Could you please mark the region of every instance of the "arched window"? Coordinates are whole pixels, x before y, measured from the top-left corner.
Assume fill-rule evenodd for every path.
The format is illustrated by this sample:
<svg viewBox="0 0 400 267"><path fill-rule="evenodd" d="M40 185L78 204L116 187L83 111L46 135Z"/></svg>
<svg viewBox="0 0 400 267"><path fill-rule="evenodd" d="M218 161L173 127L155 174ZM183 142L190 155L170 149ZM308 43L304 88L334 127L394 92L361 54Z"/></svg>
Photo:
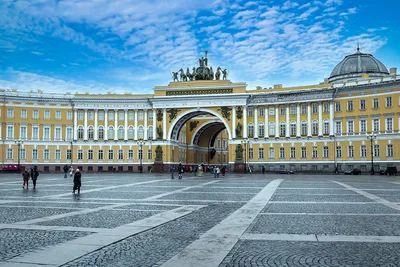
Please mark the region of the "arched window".
<svg viewBox="0 0 400 267"><path fill-rule="evenodd" d="M89 126L88 129L88 139L93 139L94 137L94 130L93 126Z"/></svg>
<svg viewBox="0 0 400 267"><path fill-rule="evenodd" d="M101 125L98 129L98 138L100 139L104 139L104 127L102 126Z"/></svg>
<svg viewBox="0 0 400 267"><path fill-rule="evenodd" d="M133 140L134 138L134 127L133 126L129 126L128 131L128 139L129 139Z"/></svg>
<svg viewBox="0 0 400 267"><path fill-rule="evenodd" d="M259 123L258 129L259 133L259 137L264 137L265 131L264 127L264 123Z"/></svg>
<svg viewBox="0 0 400 267"><path fill-rule="evenodd" d="M114 127L113 126L109 126L108 129L108 139L114 139Z"/></svg>
<svg viewBox="0 0 400 267"><path fill-rule="evenodd" d="M270 122L269 127L269 135L271 136L275 136L275 124L274 122Z"/></svg>
<svg viewBox="0 0 400 267"><path fill-rule="evenodd" d="M301 135L306 136L308 134L307 131L307 123L306 121L302 121L301 126Z"/></svg>
<svg viewBox="0 0 400 267"><path fill-rule="evenodd" d="M325 119L327 120L324 120L324 134L329 134L330 133L329 120Z"/></svg>
<svg viewBox="0 0 400 267"><path fill-rule="evenodd" d="M248 135L249 137L253 137L254 135L254 125L251 123L249 123L248 126Z"/></svg>
<svg viewBox="0 0 400 267"><path fill-rule="evenodd" d="M143 139L144 137L144 130L143 126L139 126L138 129L138 139Z"/></svg>
<svg viewBox="0 0 400 267"><path fill-rule="evenodd" d="M312 123L312 133L313 135L317 135L318 133L318 121L314 120Z"/></svg>
<svg viewBox="0 0 400 267"><path fill-rule="evenodd" d="M124 139L124 127L123 126L119 126L118 131L118 139Z"/></svg>
<svg viewBox="0 0 400 267"><path fill-rule="evenodd" d="M286 123L283 121L281 121L280 124L280 136L285 136L286 134Z"/></svg>
<svg viewBox="0 0 400 267"><path fill-rule="evenodd" d="M154 138L153 135L153 126L149 126L148 129L148 139L153 139Z"/></svg>
<svg viewBox="0 0 400 267"><path fill-rule="evenodd" d="M83 126L78 126L78 139L83 139L84 134L84 130Z"/></svg>
<svg viewBox="0 0 400 267"><path fill-rule="evenodd" d="M296 136L296 129L297 131L296 122L294 121L292 121L290 125L290 135L292 136Z"/></svg>

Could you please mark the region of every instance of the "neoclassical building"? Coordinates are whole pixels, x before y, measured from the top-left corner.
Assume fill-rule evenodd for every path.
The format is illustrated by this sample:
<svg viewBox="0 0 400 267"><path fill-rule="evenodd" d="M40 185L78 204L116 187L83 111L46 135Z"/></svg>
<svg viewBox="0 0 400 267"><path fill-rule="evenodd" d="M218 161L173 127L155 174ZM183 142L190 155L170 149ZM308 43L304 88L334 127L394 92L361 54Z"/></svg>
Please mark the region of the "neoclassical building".
<svg viewBox="0 0 400 267"><path fill-rule="evenodd" d="M3 166L9 164L36 165L43 171L60 171L65 164L81 168L85 171L109 171L115 168L119 171L142 171L168 169L171 164L197 165L202 164L229 166L231 171L243 171L246 165L248 170L259 171L263 165L267 171L275 171L283 168L299 171L341 171L356 167L366 172L371 170L371 159L375 170L383 167L400 165L400 79L395 68L388 70L382 63L371 55L362 53L357 49L357 53L346 56L334 69L329 78L320 84L286 88L281 85L265 88L247 89L246 82L233 82L227 79L227 71L219 67L214 71L207 65L207 56L199 60L200 66L190 71L173 72L174 81L165 86L155 86L153 94L144 95L108 93L102 94L75 93L53 94L40 91L23 92L16 90L1 90L2 104L0 111L0 132L1 148L0 159Z"/></svg>

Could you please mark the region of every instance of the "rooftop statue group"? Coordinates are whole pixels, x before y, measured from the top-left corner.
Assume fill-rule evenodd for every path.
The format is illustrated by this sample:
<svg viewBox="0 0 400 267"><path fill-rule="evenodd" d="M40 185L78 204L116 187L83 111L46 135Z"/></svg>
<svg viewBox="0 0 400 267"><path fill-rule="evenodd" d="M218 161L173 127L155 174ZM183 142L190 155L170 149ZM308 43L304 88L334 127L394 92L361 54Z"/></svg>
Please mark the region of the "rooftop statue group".
<svg viewBox="0 0 400 267"><path fill-rule="evenodd" d="M172 77L174 82L177 81L177 82L182 81L205 80L220 80L222 73L222 80L227 80L228 73L227 69L222 70L219 65L214 74L214 72L212 66L208 67L208 64L207 51L205 51L205 58L203 57L198 59L199 63L200 66L197 68L193 67L192 72L192 74L187 67L186 74L182 68L178 71L176 72L172 72ZM178 79L178 75L179 73L179 77Z"/></svg>

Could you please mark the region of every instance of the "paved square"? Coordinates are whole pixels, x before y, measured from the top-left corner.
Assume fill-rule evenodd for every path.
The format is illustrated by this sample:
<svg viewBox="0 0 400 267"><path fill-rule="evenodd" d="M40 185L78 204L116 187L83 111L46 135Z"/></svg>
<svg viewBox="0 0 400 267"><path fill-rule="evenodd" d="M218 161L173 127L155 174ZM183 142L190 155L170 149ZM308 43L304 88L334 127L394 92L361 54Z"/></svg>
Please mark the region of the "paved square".
<svg viewBox="0 0 400 267"><path fill-rule="evenodd" d="M23 190L21 177L16 174L0 174L0 266L161 266L166 267L189 266L359 266L400 266L400 177L373 176L240 174L232 174L217 179L210 177L194 177L188 173L183 180L171 180L167 174L83 174L83 186L80 195L72 195L72 180L57 174L41 174L37 190Z"/></svg>

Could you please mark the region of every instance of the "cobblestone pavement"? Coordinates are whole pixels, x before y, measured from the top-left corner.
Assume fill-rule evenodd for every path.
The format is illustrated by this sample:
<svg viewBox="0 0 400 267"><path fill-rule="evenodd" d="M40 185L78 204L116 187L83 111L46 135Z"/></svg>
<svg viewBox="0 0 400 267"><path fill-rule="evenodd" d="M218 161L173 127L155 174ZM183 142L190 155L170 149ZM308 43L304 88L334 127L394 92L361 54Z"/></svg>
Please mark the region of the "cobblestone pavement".
<svg viewBox="0 0 400 267"><path fill-rule="evenodd" d="M41 174L37 189L23 190L20 175L0 174L0 266L160 266L165 267L190 266L203 267L222 266L400 266L400 177L373 176L240 174L233 174L217 179L210 177L194 177L188 174L183 180L171 180L168 174L83 174L83 185L80 195L72 195L72 179L59 174Z"/></svg>

